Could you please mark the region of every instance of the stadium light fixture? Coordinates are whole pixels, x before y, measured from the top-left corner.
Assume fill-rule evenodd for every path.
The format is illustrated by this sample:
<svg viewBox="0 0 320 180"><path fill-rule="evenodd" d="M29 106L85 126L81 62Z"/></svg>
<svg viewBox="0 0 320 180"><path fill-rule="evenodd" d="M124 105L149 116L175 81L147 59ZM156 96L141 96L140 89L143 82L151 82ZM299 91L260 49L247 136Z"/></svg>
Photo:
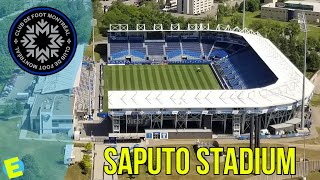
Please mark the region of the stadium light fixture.
<svg viewBox="0 0 320 180"><path fill-rule="evenodd" d="M91 93L91 85L90 87L91 81L90 83L91 79L90 81L91 73L91 65L89 68L89 79L88 77L89 82L88 82L90 90L89 88L89 106L88 111L89 119L90 119L94 118L91 116L93 116L92 111L92 102L91 98L92 100ZM95 44L94 39L94 27L96 26L97 22L97 20L96 19L92 19L91 23L92 27L92 61L95 61L94 53L94 49L95 45L93 44Z"/></svg>
<svg viewBox="0 0 320 180"><path fill-rule="evenodd" d="M304 12L300 12L302 13L298 13L298 23L300 24L300 28L303 33L304 31L304 58L303 75L303 81L302 96L301 113L301 125L300 129L303 130L304 130L305 125L304 110L305 92L305 83L306 67L306 63L307 45L307 31L308 31L306 19L305 14ZM304 135L304 144L303 169L303 178L304 180L306 179L305 174L305 166L306 168L305 161L305 134L303 131Z"/></svg>
<svg viewBox="0 0 320 180"><path fill-rule="evenodd" d="M243 20L242 25L243 23L243 28L241 29L245 29L245 11L246 7L245 9L246 5L246 1L244 0L243 1Z"/></svg>

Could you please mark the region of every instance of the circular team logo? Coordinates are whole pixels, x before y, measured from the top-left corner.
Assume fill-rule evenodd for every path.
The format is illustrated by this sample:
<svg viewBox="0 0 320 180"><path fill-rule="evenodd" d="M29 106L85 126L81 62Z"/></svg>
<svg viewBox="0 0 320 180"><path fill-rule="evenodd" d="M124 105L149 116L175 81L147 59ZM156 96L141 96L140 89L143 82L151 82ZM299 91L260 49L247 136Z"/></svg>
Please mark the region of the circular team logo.
<svg viewBox="0 0 320 180"><path fill-rule="evenodd" d="M77 44L77 40L75 28L69 19L61 12L55 9L47 7L37 7L28 10L21 14L14 22L10 30L8 39L10 54L17 65L24 70L32 74L41 76L54 74L60 71L68 65L72 59L75 53Z"/></svg>

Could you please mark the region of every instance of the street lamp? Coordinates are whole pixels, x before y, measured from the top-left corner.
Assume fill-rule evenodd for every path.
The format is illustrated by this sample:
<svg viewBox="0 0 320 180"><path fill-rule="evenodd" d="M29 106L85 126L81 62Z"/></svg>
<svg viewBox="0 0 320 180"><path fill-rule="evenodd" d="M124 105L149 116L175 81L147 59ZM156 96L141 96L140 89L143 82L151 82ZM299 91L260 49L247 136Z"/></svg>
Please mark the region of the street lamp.
<svg viewBox="0 0 320 180"><path fill-rule="evenodd" d="M246 5L246 1L244 0L243 1L243 30L245 27L245 11L246 7L245 9Z"/></svg>
<svg viewBox="0 0 320 180"><path fill-rule="evenodd" d="M300 129L303 130L304 130L305 125L304 110L305 91L305 83L306 67L306 63L307 45L307 33L308 29L307 28L307 24L305 14L304 12L300 12L302 13L298 13L298 23L300 24L300 28L303 33L304 31L304 58L303 75L303 81L302 96L301 113L301 125ZM305 166L306 168L305 161L305 134L303 131L304 137L304 147L303 172L303 178L304 180L306 179L305 174Z"/></svg>
<svg viewBox="0 0 320 180"><path fill-rule="evenodd" d="M93 118L92 111L92 101L91 92L92 94L91 87L91 66L89 66L89 79L88 77L89 85L89 107L88 109L89 119L92 119ZM95 61L94 52L94 46L95 48L94 41L94 27L96 26L97 22L97 20L96 19L92 19L91 23L92 27L92 60ZM90 61L89 63L91 65L92 65Z"/></svg>

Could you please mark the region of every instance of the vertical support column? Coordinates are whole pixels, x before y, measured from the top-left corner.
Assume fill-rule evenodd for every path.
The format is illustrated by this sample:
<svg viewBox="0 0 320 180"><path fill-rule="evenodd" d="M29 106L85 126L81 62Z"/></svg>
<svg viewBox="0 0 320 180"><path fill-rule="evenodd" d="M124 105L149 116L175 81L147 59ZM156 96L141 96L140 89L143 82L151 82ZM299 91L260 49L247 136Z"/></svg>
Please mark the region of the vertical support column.
<svg viewBox="0 0 320 180"><path fill-rule="evenodd" d="M153 129L153 115L151 113L150 125L150 129Z"/></svg>
<svg viewBox="0 0 320 180"><path fill-rule="evenodd" d="M186 115L185 122L185 128L187 129L188 116L188 112Z"/></svg>
<svg viewBox="0 0 320 180"><path fill-rule="evenodd" d="M241 128L240 134L241 132L241 134L245 132L244 131L246 120L246 114L242 114Z"/></svg>
<svg viewBox="0 0 320 180"><path fill-rule="evenodd" d="M127 132L128 120L127 115L125 115L125 119L126 129L126 134Z"/></svg>
<svg viewBox="0 0 320 180"><path fill-rule="evenodd" d="M214 114L210 115L211 117L210 116L211 122L211 132L213 128L212 126L213 116L213 115Z"/></svg>
<svg viewBox="0 0 320 180"><path fill-rule="evenodd" d="M261 125L260 119L258 115L255 115L256 122L255 125L256 125L255 130L255 146L256 148L260 147L260 123Z"/></svg>
<svg viewBox="0 0 320 180"><path fill-rule="evenodd" d="M223 122L224 120L224 135L226 131L226 120L228 119L224 118Z"/></svg>
<svg viewBox="0 0 320 180"><path fill-rule="evenodd" d="M160 129L162 129L163 125L163 113L161 114L160 125Z"/></svg>
<svg viewBox="0 0 320 180"><path fill-rule="evenodd" d="M114 118L115 117L111 116L112 128L112 132L115 133L114 128L115 130L114 125Z"/></svg>
<svg viewBox="0 0 320 180"><path fill-rule="evenodd" d="M254 147L254 143L253 145L254 138L253 140L254 128L254 117L256 116L252 116L250 119L250 147L253 151Z"/></svg>
<svg viewBox="0 0 320 180"><path fill-rule="evenodd" d="M177 124L178 118L178 114L176 114L175 117L175 129L177 129Z"/></svg>
<svg viewBox="0 0 320 180"><path fill-rule="evenodd" d="M202 126L203 114L200 115L199 128L203 127Z"/></svg>
<svg viewBox="0 0 320 180"><path fill-rule="evenodd" d="M136 133L138 133L138 127L139 123L138 120L139 122L139 117L137 113L136 118Z"/></svg>

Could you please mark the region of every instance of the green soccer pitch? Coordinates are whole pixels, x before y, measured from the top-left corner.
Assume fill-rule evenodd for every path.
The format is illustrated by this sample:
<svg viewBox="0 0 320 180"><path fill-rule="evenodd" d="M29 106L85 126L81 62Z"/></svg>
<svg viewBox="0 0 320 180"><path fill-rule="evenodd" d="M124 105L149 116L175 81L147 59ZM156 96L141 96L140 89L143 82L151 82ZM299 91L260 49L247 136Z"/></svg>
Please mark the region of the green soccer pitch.
<svg viewBox="0 0 320 180"><path fill-rule="evenodd" d="M108 91L127 90L200 90L221 89L220 85L218 82L209 65L114 65L110 66L104 66L104 93L103 106L104 112L108 112L108 101L107 99L108 95ZM198 72L198 68L200 68L200 72Z"/></svg>
<svg viewBox="0 0 320 180"><path fill-rule="evenodd" d="M109 91L118 90L202 90L217 89L221 89L219 84L209 65L114 65L110 66L106 66L104 70L105 79L106 87ZM200 68L200 71L197 69Z"/></svg>

